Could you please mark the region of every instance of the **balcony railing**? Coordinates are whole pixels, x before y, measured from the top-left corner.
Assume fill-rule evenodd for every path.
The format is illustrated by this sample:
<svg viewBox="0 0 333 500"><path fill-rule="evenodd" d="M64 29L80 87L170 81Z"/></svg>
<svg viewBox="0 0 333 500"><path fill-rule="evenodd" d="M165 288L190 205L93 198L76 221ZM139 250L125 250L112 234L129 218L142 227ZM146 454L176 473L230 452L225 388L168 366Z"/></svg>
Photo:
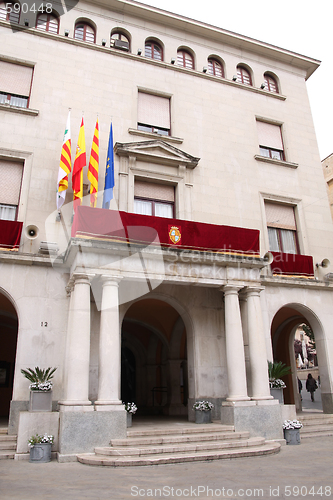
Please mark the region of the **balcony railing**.
<svg viewBox="0 0 333 500"><path fill-rule="evenodd" d="M281 275L293 277L314 277L314 270L313 257L304 255L282 253L278 252L271 252L273 256L273 261L271 265L271 270L273 275Z"/></svg>
<svg viewBox="0 0 333 500"><path fill-rule="evenodd" d="M4 220L0 220L0 250L18 251L21 237L23 222Z"/></svg>
<svg viewBox="0 0 333 500"><path fill-rule="evenodd" d="M171 247L183 250L207 251L240 256L249 256L255 258L259 258L259 230L229 226L209 224L197 222L142 215L118 211L108 210L79 206L76 210L72 227L72 237L101 240L133 244L154 245L164 247Z"/></svg>

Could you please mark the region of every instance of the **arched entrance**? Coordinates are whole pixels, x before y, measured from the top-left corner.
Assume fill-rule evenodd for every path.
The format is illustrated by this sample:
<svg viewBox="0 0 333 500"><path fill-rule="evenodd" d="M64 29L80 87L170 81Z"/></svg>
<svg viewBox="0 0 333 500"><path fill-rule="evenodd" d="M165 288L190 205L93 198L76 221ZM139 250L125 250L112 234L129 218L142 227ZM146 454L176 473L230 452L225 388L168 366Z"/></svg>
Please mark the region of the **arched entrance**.
<svg viewBox="0 0 333 500"><path fill-rule="evenodd" d="M9 414L10 404L12 397L14 372L16 353L18 326L18 318L15 308L12 303L5 294L0 292L0 343L1 347L0 362L0 418L8 418Z"/></svg>
<svg viewBox="0 0 333 500"><path fill-rule="evenodd" d="M178 311L169 304L159 299L152 298L138 301L131 305L124 317L122 325L122 359L121 382L121 399L125 402L134 401L138 407L138 414L187 415L188 386L187 377L187 352L186 329L183 321Z"/></svg>
<svg viewBox="0 0 333 500"><path fill-rule="evenodd" d="M282 378L287 386L284 390L284 404L295 404L297 410L301 410L300 398L298 394L298 389L297 376L301 374L297 370L294 350L294 341L296 329L303 324L308 325L314 333L316 341L317 357L321 379L328 377L325 367L326 354L323 345L323 331L320 323L318 319L310 309L300 304L288 304L280 309L274 316L271 327L271 332L274 361L280 361L291 367L292 373ZM305 382L302 387L305 389Z"/></svg>

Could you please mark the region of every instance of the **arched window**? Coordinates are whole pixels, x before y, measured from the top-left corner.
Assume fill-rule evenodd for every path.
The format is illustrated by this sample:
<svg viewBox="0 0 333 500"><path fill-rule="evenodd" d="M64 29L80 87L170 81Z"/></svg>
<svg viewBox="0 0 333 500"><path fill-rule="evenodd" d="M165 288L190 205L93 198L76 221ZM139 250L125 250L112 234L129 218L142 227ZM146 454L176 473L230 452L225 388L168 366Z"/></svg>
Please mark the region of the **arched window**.
<svg viewBox="0 0 333 500"><path fill-rule="evenodd" d="M279 93L277 82L274 77L269 74L265 73L264 76L264 78L265 90L276 93Z"/></svg>
<svg viewBox="0 0 333 500"><path fill-rule="evenodd" d="M239 65L238 67L237 65L237 82L242 83L246 85L251 85L252 87L252 81L250 73L244 66Z"/></svg>
<svg viewBox="0 0 333 500"><path fill-rule="evenodd" d="M148 39L145 44L145 56L152 59L160 61L164 60L163 59L163 50L161 46L161 45L154 41L149 41Z"/></svg>
<svg viewBox="0 0 333 500"><path fill-rule="evenodd" d="M93 27L87 23L85 22L80 22L75 25L75 27L74 38L80 40L92 43L95 43L95 31Z"/></svg>
<svg viewBox="0 0 333 500"><path fill-rule="evenodd" d="M36 28L42 31L50 32L51 33L58 34L59 30L59 20L57 16L53 14L51 14L44 13L38 15L36 23Z"/></svg>
<svg viewBox="0 0 333 500"><path fill-rule="evenodd" d="M9 2L11 3L0 2L0 19L3 20L9 21L9 22L14 24L18 24L20 19L21 6L19 2Z"/></svg>
<svg viewBox="0 0 333 500"><path fill-rule="evenodd" d="M177 65L186 68L190 69L194 69L194 60L192 55L187 51L182 49L183 50L178 50L177 55Z"/></svg>
<svg viewBox="0 0 333 500"><path fill-rule="evenodd" d="M214 58L209 58L208 61L208 73L212 75L220 77L224 77L224 72L222 64L216 59Z"/></svg>
<svg viewBox="0 0 333 500"><path fill-rule="evenodd" d="M117 30L111 32L110 46L121 50L129 51L130 47L130 41L129 37L122 32Z"/></svg>

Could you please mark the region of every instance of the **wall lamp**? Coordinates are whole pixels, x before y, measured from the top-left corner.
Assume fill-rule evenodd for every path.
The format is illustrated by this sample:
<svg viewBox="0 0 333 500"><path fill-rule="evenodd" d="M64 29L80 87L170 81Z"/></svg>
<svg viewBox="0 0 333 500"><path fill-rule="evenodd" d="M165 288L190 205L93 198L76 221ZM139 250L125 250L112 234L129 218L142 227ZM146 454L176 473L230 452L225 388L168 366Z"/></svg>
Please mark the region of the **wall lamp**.
<svg viewBox="0 0 333 500"><path fill-rule="evenodd" d="M207 67L203 67L203 72L206 73L207 73L208 69Z"/></svg>
<svg viewBox="0 0 333 500"><path fill-rule="evenodd" d="M317 263L316 264L317 269L318 267L327 268L330 264L330 263L329 259L326 258L321 261L323 262Z"/></svg>
<svg viewBox="0 0 333 500"><path fill-rule="evenodd" d="M265 83L262 83L260 87L261 89L265 89L266 86Z"/></svg>
<svg viewBox="0 0 333 500"><path fill-rule="evenodd" d="M102 46L104 46L105 48L106 44L106 39L102 39Z"/></svg>
<svg viewBox="0 0 333 500"><path fill-rule="evenodd" d="M171 64L175 64L176 60L177 59L173 58L171 60Z"/></svg>
<svg viewBox="0 0 333 500"><path fill-rule="evenodd" d="M28 19L24 19L24 24L27 28L29 25L29 20Z"/></svg>
<svg viewBox="0 0 333 500"><path fill-rule="evenodd" d="M69 29L65 29L64 32L65 36L67 36L68 38L70 31Z"/></svg>
<svg viewBox="0 0 333 500"><path fill-rule="evenodd" d="M237 81L237 75L234 75L232 78L233 81Z"/></svg>
<svg viewBox="0 0 333 500"><path fill-rule="evenodd" d="M137 51L137 55L141 55L142 53L142 49L139 48Z"/></svg>

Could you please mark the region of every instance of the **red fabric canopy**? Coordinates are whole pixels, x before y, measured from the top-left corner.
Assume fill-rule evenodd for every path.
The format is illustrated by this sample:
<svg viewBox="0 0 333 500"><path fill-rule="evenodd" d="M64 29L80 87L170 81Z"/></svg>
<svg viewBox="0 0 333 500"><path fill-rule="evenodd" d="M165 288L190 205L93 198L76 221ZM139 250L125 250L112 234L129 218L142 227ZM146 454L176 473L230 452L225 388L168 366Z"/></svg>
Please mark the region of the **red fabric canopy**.
<svg viewBox="0 0 333 500"><path fill-rule="evenodd" d="M313 257L304 255L290 254L275 252L271 252L273 256L273 261L271 265L271 269L273 274L285 275L294 276L314 277L314 272Z"/></svg>
<svg viewBox="0 0 333 500"><path fill-rule="evenodd" d="M239 255L248 255L259 256L259 230L216 225L183 220L149 216L81 206L76 210L72 227L72 237L92 238L133 243L151 244L192 250L209 251L214 251Z"/></svg>
<svg viewBox="0 0 333 500"><path fill-rule="evenodd" d="M21 222L5 220L0 220L0 250L18 250L20 242L22 230L23 223Z"/></svg>

